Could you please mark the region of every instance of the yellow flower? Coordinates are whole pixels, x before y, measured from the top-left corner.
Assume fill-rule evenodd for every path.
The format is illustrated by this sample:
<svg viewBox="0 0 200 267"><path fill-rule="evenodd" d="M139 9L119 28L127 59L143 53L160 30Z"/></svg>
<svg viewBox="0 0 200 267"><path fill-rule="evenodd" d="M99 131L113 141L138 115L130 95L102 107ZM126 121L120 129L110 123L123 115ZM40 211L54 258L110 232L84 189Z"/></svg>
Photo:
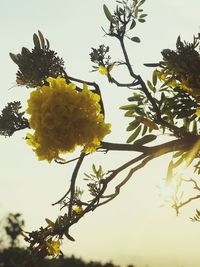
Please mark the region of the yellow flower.
<svg viewBox="0 0 200 267"><path fill-rule="evenodd" d="M100 96L89 90L86 84L83 85L83 90L79 92L75 90L76 86L73 83L67 84L64 78L59 77L57 78L48 78L49 86L38 87L35 91L32 92L28 103L27 113L31 115L29 122L30 126L34 131L33 135L29 134L27 136L27 143L32 146L39 160L47 160L50 162L54 159L59 159L60 154L68 152L73 152L77 146L82 146L84 152L94 152L99 146L105 135L109 133L111 125L104 122L104 118L101 113L100 100Z"/></svg>
<svg viewBox="0 0 200 267"><path fill-rule="evenodd" d="M195 115L199 117L200 117L200 108L199 106L196 110Z"/></svg>
<svg viewBox="0 0 200 267"><path fill-rule="evenodd" d="M100 74L104 75L108 75L108 72L107 68L102 65L100 65L98 70Z"/></svg>
<svg viewBox="0 0 200 267"><path fill-rule="evenodd" d="M76 207L73 207L73 211L78 214L82 212L83 211L82 207L78 206L74 206Z"/></svg>
<svg viewBox="0 0 200 267"><path fill-rule="evenodd" d="M100 74L104 75L108 75L108 74L113 68L115 64L115 62L113 63L107 67L107 68L102 65L99 66L98 70Z"/></svg>
<svg viewBox="0 0 200 267"><path fill-rule="evenodd" d="M60 243L57 239L57 241L53 241L51 240L46 242L48 253L50 255L55 256L59 255L60 251Z"/></svg>

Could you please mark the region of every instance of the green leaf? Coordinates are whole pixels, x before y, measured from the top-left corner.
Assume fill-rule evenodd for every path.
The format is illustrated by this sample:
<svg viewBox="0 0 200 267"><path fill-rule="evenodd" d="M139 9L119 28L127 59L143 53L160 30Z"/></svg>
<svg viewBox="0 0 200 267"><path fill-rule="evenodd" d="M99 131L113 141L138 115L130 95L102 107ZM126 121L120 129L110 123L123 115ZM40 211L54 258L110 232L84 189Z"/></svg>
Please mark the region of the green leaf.
<svg viewBox="0 0 200 267"><path fill-rule="evenodd" d="M94 173L97 174L96 166L93 164L92 163L92 168Z"/></svg>
<svg viewBox="0 0 200 267"><path fill-rule="evenodd" d="M156 91L156 89L153 85L149 80L147 80L147 84L149 89L155 93Z"/></svg>
<svg viewBox="0 0 200 267"><path fill-rule="evenodd" d="M147 67L160 67L160 64L158 63L144 63L143 65Z"/></svg>
<svg viewBox="0 0 200 267"><path fill-rule="evenodd" d="M129 110L123 115L126 117L135 117L135 113L134 115L135 111L133 110Z"/></svg>
<svg viewBox="0 0 200 267"><path fill-rule="evenodd" d="M128 104L130 105L125 105L120 107L120 109L125 110L133 110L138 106L134 104Z"/></svg>
<svg viewBox="0 0 200 267"><path fill-rule="evenodd" d="M146 17L148 15L146 14L141 14L139 17L140 19Z"/></svg>
<svg viewBox="0 0 200 267"><path fill-rule="evenodd" d="M144 19L140 18L137 20L141 23L143 23L147 21Z"/></svg>
<svg viewBox="0 0 200 267"><path fill-rule="evenodd" d="M129 29L131 30L132 29L136 26L136 21L133 19Z"/></svg>
<svg viewBox="0 0 200 267"><path fill-rule="evenodd" d="M127 143L131 143L132 142L136 139L139 134L141 130L142 126L140 125L131 136L127 139Z"/></svg>
<svg viewBox="0 0 200 267"><path fill-rule="evenodd" d="M145 3L145 0L141 0L138 5L138 7L139 7Z"/></svg>
<svg viewBox="0 0 200 267"><path fill-rule="evenodd" d="M157 138L157 136L155 135L149 134L151 135L147 135L143 137L142 138L135 141L134 144L139 145L141 145L151 142Z"/></svg>
<svg viewBox="0 0 200 267"><path fill-rule="evenodd" d="M134 101L141 101L143 98L144 97L138 94L134 94L133 96L128 98L128 101L131 101L129 102Z"/></svg>
<svg viewBox="0 0 200 267"><path fill-rule="evenodd" d="M103 174L103 170L101 165L100 164L98 171L99 176L102 176Z"/></svg>
<svg viewBox="0 0 200 267"><path fill-rule="evenodd" d="M45 49L45 40L42 33L38 30L38 34L40 39L42 49Z"/></svg>
<svg viewBox="0 0 200 267"><path fill-rule="evenodd" d="M144 115L145 117L145 113L143 108L139 108L138 105L135 109L135 112L139 115L143 117Z"/></svg>
<svg viewBox="0 0 200 267"><path fill-rule="evenodd" d="M154 70L152 77L152 81L154 86L155 87L157 83L157 70Z"/></svg>
<svg viewBox="0 0 200 267"><path fill-rule="evenodd" d="M139 37L136 36L131 38L130 39L135 42L140 43L140 41L141 41Z"/></svg>
<svg viewBox="0 0 200 267"><path fill-rule="evenodd" d="M191 157L191 152L190 151L186 153L184 153L183 157L182 155L182 160L183 158L186 162L186 167L189 167L195 158L196 154L194 151L194 153Z"/></svg>
<svg viewBox="0 0 200 267"><path fill-rule="evenodd" d="M107 6L106 6L104 3L103 8L105 15L110 22L114 23L115 22L114 19Z"/></svg>
<svg viewBox="0 0 200 267"><path fill-rule="evenodd" d="M70 241L75 241L75 239L68 233L68 229L64 234Z"/></svg>
<svg viewBox="0 0 200 267"><path fill-rule="evenodd" d="M174 163L173 162L173 167L176 168L177 167L183 162L184 158L183 156L181 157Z"/></svg>
<svg viewBox="0 0 200 267"><path fill-rule="evenodd" d="M184 152L183 151L180 151L176 152L173 156L173 158L176 158L181 156Z"/></svg>
<svg viewBox="0 0 200 267"><path fill-rule="evenodd" d="M19 59L17 55L12 53L9 53L9 55L12 60L15 64L18 64L19 63Z"/></svg>
<svg viewBox="0 0 200 267"><path fill-rule="evenodd" d="M91 179L91 176L86 173L83 174L90 179Z"/></svg>
<svg viewBox="0 0 200 267"><path fill-rule="evenodd" d="M24 47L23 46L21 52L22 56L30 55L29 54L31 53L28 48Z"/></svg>
<svg viewBox="0 0 200 267"><path fill-rule="evenodd" d="M169 84L170 82L174 80L174 77L171 77L163 83L161 87L162 88Z"/></svg>
<svg viewBox="0 0 200 267"><path fill-rule="evenodd" d="M161 93L161 98L160 102L163 103L164 103L166 98L164 92Z"/></svg>
<svg viewBox="0 0 200 267"><path fill-rule="evenodd" d="M127 128L126 130L129 131L131 131L135 129L140 123L140 122L136 120L132 122L131 122Z"/></svg>
<svg viewBox="0 0 200 267"><path fill-rule="evenodd" d="M145 135L145 134L147 131L148 128L145 124L143 127L142 136Z"/></svg>
<svg viewBox="0 0 200 267"><path fill-rule="evenodd" d="M174 165L172 160L171 160L168 166L167 174L166 178L166 182L168 185L171 181L173 177L173 169Z"/></svg>
<svg viewBox="0 0 200 267"><path fill-rule="evenodd" d="M48 49L50 48L50 44L48 40L48 39L45 38L47 46L47 50Z"/></svg>
<svg viewBox="0 0 200 267"><path fill-rule="evenodd" d="M34 45L36 49L40 49L41 47L40 46L40 42L38 37L37 34L34 33L33 38Z"/></svg>
<svg viewBox="0 0 200 267"><path fill-rule="evenodd" d="M133 102L131 101L135 101L135 97L133 96L131 97L130 98L129 96L128 101Z"/></svg>

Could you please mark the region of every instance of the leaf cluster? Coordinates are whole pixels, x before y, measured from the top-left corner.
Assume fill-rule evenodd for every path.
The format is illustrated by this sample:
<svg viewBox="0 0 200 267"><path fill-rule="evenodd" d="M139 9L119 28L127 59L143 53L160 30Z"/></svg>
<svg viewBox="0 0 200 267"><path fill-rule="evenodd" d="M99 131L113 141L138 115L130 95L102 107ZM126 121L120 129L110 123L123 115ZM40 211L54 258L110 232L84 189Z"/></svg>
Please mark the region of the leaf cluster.
<svg viewBox="0 0 200 267"><path fill-rule="evenodd" d="M196 212L194 216L190 218L193 222L200 222L200 211L197 209L196 208Z"/></svg>
<svg viewBox="0 0 200 267"><path fill-rule="evenodd" d="M141 145L148 143L155 140L157 136L153 134L149 134L154 130L158 130L158 126L155 122L156 116L150 102L149 101L141 90L134 90L133 96L128 97L128 101L132 103L131 104L125 105L120 107L120 109L125 110L125 117L132 117L133 119L129 124L129 125L126 130L129 132L132 132L128 139L127 138L127 143L131 143L134 142L134 144Z"/></svg>
<svg viewBox="0 0 200 267"><path fill-rule="evenodd" d="M115 36L119 38L119 39L124 37L125 36L129 39L135 42L140 42L140 38L136 36L130 37L125 34L129 31L134 29L136 25L137 22L144 23L145 21L145 17L148 15L143 13L143 9L141 7L145 2L145 0L133 0L131 1L127 0L123 0L121 1L117 1L118 4L113 14L110 11L106 5L103 6L104 12L107 19L109 20L110 24L109 32L107 34L111 36Z"/></svg>
<svg viewBox="0 0 200 267"><path fill-rule="evenodd" d="M172 90L168 88L162 90L161 98L159 102L159 107L160 109L164 119L172 124L180 125L185 128L186 131L195 134L199 134L199 124L200 120L199 119L195 113L198 106L196 99L191 95L186 92L185 92L178 87L177 87Z"/></svg>
<svg viewBox="0 0 200 267"><path fill-rule="evenodd" d="M22 232L22 228L24 227L24 223L25 224L23 219L21 219L21 214L19 213L14 214L10 213L6 219L7 222L6 223L5 229L6 233L10 240L10 244L12 247L16 245L18 237L20 236Z"/></svg>
<svg viewBox="0 0 200 267"><path fill-rule="evenodd" d="M10 136L9 137L15 132L22 129L29 127L29 125L28 120L24 117L24 113L26 112L20 112L19 110L21 109L21 105L20 101L15 101L7 104L7 105L2 111L0 117L0 135L6 136Z"/></svg>
<svg viewBox="0 0 200 267"><path fill-rule="evenodd" d="M48 77L52 77L56 78L58 75L62 75L62 69L64 65L63 59L59 58L55 51L49 49L50 45L48 40L43 37L42 33L38 30L38 35L34 33L33 37L34 47L31 52L28 48L24 47L22 48L21 53L16 54L10 53L10 56L14 63L18 64L18 70L16 76L16 80L19 85L24 85L27 87L34 87L41 86L45 84Z"/></svg>
<svg viewBox="0 0 200 267"><path fill-rule="evenodd" d="M109 65L111 57L108 55L107 54L109 51L109 46L105 46L104 44L102 45L101 45L96 49L97 48L92 48L92 52L88 55L90 55L90 58L91 62L92 62L98 65L98 66L103 65L101 66L105 66ZM96 68L96 66L92 66L95 68Z"/></svg>
<svg viewBox="0 0 200 267"><path fill-rule="evenodd" d="M95 197L96 196L98 195L101 189L102 183L103 178L104 180L105 172L104 174L101 164L98 169L97 169L95 165L93 163L92 168L93 173L89 174L85 173L84 174L86 178L84 178L85 181L89 181L87 185L88 187L88 189L91 195Z"/></svg>

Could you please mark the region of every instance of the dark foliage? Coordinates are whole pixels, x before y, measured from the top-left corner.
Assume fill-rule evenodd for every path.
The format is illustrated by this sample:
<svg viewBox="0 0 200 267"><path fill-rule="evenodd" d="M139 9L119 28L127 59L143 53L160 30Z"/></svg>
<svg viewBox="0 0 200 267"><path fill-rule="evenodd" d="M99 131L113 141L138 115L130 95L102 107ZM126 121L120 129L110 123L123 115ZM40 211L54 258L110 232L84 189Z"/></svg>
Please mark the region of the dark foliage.
<svg viewBox="0 0 200 267"><path fill-rule="evenodd" d="M0 135L9 136L9 137L15 132L29 127L29 125L28 120L24 117L24 113L26 112L19 112L20 108L21 110L21 105L20 101L15 101L7 104L7 105L2 111L0 117Z"/></svg>

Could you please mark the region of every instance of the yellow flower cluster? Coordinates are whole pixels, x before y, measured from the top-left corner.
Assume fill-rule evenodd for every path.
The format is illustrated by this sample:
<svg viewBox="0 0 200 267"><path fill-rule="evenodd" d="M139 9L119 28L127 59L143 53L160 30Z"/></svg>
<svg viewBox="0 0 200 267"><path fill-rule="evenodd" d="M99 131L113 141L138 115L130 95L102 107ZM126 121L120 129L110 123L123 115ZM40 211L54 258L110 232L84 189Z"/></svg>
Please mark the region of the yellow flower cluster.
<svg viewBox="0 0 200 267"><path fill-rule="evenodd" d="M162 51L163 58L161 70L157 72L159 77L162 81L166 82L168 86L173 88L178 87L183 90L187 92L193 96L196 97L200 96L200 55L196 48L198 44L196 42L192 43L181 42L180 37L177 40L177 47L176 51L166 49Z"/></svg>
<svg viewBox="0 0 200 267"><path fill-rule="evenodd" d="M188 74L187 77L186 77L179 75L180 78L178 79L177 80L173 72L167 69L163 69L162 71L157 71L157 75L159 79L165 82L168 81L167 84L168 86L173 88L178 87L183 90L192 95L195 97L200 96L200 76L192 75L193 74Z"/></svg>
<svg viewBox="0 0 200 267"><path fill-rule="evenodd" d="M58 241L54 241L50 240L51 241L47 241L46 244L49 256L50 255L55 256L59 255L60 251L60 241L56 240Z"/></svg>
<svg viewBox="0 0 200 267"><path fill-rule="evenodd" d="M28 104L27 113L31 115L29 122L31 128L35 130L34 134L27 134L28 144L32 145L39 160L47 160L50 162L54 159L59 159L59 153L73 152L77 146L83 146L83 152L89 153L94 152L100 145L100 143L106 134L110 133L110 129L111 125L104 122L103 114L100 113L101 108L99 103L100 99L99 95L89 90L86 84L83 85L83 88L80 92L76 90L75 91L76 85L72 83L67 84L64 78L59 77L46 79L50 85L39 87L34 91L32 91Z"/></svg>

